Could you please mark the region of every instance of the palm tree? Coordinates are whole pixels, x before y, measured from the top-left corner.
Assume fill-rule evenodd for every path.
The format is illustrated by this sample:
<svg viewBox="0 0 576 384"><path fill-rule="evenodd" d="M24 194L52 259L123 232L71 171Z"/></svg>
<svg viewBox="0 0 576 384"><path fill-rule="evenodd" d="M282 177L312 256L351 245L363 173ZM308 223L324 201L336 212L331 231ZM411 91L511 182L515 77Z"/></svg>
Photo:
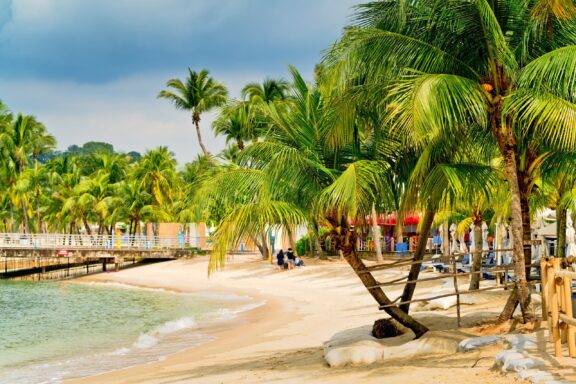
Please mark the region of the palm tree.
<svg viewBox="0 0 576 384"><path fill-rule="evenodd" d="M278 80L267 78L260 84L255 82L247 84L242 90L241 94L243 98L253 104L260 103L268 104L285 100L288 97L289 83L282 79Z"/></svg>
<svg viewBox="0 0 576 384"><path fill-rule="evenodd" d="M24 227L23 225L24 232L29 232L29 217L25 195L21 194L18 197L13 189L19 176L27 169L31 162L32 157L36 162L39 155L45 153L53 148L55 144L55 140L53 136L47 133L44 125L37 121L34 116L18 114L16 119L12 120L7 117L3 119L6 124L3 125L4 129L0 133L0 140L6 156L4 166L7 167L9 176L7 182L7 187L12 191L14 199L19 202L23 213Z"/></svg>
<svg viewBox="0 0 576 384"><path fill-rule="evenodd" d="M179 180L176 170L176 161L172 152L168 151L167 147L160 147L156 149L147 151L135 169L132 177L139 181L141 190L149 194L151 198L150 205L154 207L152 214L147 217L155 224L159 221L168 219L171 207L176 190L180 187L178 182ZM156 234L157 227L153 226Z"/></svg>
<svg viewBox="0 0 576 384"><path fill-rule="evenodd" d="M209 70L203 69L198 73L188 68L188 77L184 83L180 80L175 78L168 80L165 86L172 90L163 90L158 94L158 98L163 98L172 102L177 109L191 112L192 122L196 129L199 144L205 156L208 156L208 152L202 141L199 123L200 123L202 113L207 112L216 107L224 105L227 100L227 89L222 83L216 82L213 78L209 77Z"/></svg>
<svg viewBox="0 0 576 384"><path fill-rule="evenodd" d="M388 119L394 130L411 132L416 136L425 137L440 130L456 133L464 127L473 126L480 131L491 135L502 157L506 176L512 193L512 232L515 239L521 239L523 225L519 183L518 149L526 135L545 141L557 150L571 150L576 142L576 107L571 90L575 87L576 36L573 32L576 9L571 2L560 3L547 1L519 2L513 0L460 2L437 1L400 1L374 2L360 6L356 15L356 25L347 29L342 38L333 48L325 61L346 81L345 72L351 71L355 77L361 75L373 89L387 89ZM526 276L523 243L517 240L514 245L515 287L500 319L509 319L519 301L525 322L533 318ZM376 92L374 102L382 102L381 94Z"/></svg>
<svg viewBox="0 0 576 384"><path fill-rule="evenodd" d="M214 253L211 259L211 270L222 266L225 260L226 251L235 247L245 235L256 239L268 228L284 228L307 222L312 227L319 223L329 226L336 249L342 250L345 258L374 298L392 317L413 330L418 338L428 329L392 303L357 254L355 247L356 233L351 230L349 218L357 221L369 214L375 201L390 201L390 165L382 160L358 160L347 156L347 151L338 151L326 145L327 141L325 135L334 127L335 117L329 104L330 99L323 96L318 88L307 85L297 71L291 68L294 79L294 103L288 114L270 104L270 115L276 129L269 136L274 139L249 145L240 155L239 167L233 167L208 181L200 192L206 199L226 202L225 213L214 236Z"/></svg>
<svg viewBox="0 0 576 384"><path fill-rule="evenodd" d="M253 139L256 135L257 129L256 115L250 103L246 102L233 102L222 109L220 115L212 124L215 134L221 135L225 135L227 143L232 140L236 141L239 150L243 150L245 145L244 141Z"/></svg>

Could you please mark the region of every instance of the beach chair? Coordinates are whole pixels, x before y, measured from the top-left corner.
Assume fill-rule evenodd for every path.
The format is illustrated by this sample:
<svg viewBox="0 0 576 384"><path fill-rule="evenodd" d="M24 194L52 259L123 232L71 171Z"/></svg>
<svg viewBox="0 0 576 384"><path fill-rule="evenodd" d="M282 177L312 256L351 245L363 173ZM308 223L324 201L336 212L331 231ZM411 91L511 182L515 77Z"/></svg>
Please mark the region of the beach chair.
<svg viewBox="0 0 576 384"><path fill-rule="evenodd" d="M466 254L461 261L456 263L456 266L457 272L465 273L470 272L471 268L471 259L470 254Z"/></svg>

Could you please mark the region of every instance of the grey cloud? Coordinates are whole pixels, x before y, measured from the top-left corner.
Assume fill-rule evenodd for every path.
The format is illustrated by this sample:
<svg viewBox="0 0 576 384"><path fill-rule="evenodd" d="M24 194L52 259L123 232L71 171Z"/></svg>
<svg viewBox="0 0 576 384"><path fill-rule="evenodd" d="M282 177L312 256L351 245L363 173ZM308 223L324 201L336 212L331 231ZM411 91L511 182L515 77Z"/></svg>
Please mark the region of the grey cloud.
<svg viewBox="0 0 576 384"><path fill-rule="evenodd" d="M164 69L170 70L190 65L198 67L221 68L252 66L259 70L268 70L299 62L302 57L318 59L320 51L337 37L355 0L282 1L278 0L159 0L155 1L117 0L12 0L11 5L11 19L3 24L0 34L0 69L3 73L21 77L32 76L43 78L71 79L79 81L100 82L111 80L136 72ZM1 6L6 7L6 0L2 0Z"/></svg>
<svg viewBox="0 0 576 384"><path fill-rule="evenodd" d="M143 152L161 145L167 146L174 152L180 164L193 160L200 152L195 133L190 121L190 116L185 112L176 110L167 101L157 99L156 95L163 87L166 80L172 76L183 77L185 72L173 74L152 74L138 75L105 84L80 84L73 82L0 80L0 87L5 95L3 102L12 110L35 115L57 139L59 149L63 149L72 144L80 144L92 140L109 142L118 150L126 151L135 150ZM237 96L247 79L259 80L265 76L260 73L248 73L216 72L215 76L228 85L232 94ZM224 137L215 137L210 126L217 112L204 115L201 124L202 135L210 152L217 153L225 147Z"/></svg>

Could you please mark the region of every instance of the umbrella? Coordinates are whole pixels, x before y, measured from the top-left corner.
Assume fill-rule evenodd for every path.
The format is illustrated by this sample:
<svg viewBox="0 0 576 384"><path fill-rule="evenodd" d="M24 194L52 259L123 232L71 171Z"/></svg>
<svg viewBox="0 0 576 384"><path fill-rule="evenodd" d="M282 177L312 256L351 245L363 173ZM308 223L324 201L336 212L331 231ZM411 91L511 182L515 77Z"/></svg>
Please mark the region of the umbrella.
<svg viewBox="0 0 576 384"><path fill-rule="evenodd" d="M482 222L482 249L486 251L489 250L488 237L488 226L486 222Z"/></svg>
<svg viewBox="0 0 576 384"><path fill-rule="evenodd" d="M512 264L513 254L514 240L512 232L512 228L511 225L506 225L508 234L508 240L506 248L511 250L507 252L506 259L506 264Z"/></svg>
<svg viewBox="0 0 576 384"><path fill-rule="evenodd" d="M566 239L566 243L567 247L566 256L576 256L575 230L573 227L573 224L572 219L570 215L567 215L567 220Z"/></svg>
<svg viewBox="0 0 576 384"><path fill-rule="evenodd" d="M453 254L457 252L457 247L456 230L456 226L454 223L450 225L450 234L451 242L450 253Z"/></svg>
<svg viewBox="0 0 576 384"><path fill-rule="evenodd" d="M465 237L465 233L463 232L460 237L460 252L465 253L469 252L468 251L467 246L466 248Z"/></svg>

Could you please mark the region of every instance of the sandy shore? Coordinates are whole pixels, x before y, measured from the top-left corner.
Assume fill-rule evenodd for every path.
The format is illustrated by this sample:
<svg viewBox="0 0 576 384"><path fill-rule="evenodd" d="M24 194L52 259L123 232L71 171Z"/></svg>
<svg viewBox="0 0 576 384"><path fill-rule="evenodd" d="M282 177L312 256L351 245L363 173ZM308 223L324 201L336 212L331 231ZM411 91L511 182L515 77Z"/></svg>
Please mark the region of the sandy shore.
<svg viewBox="0 0 576 384"><path fill-rule="evenodd" d="M322 344L337 332L372 324L374 320L385 316L377 310L376 304L347 265L332 261L284 272L278 272L261 260L243 257L228 264L225 270L207 278L207 260L184 260L163 263L84 278L84 280L113 281L144 286L190 291L222 291L248 295L266 301L265 305L241 315L232 324L209 330L215 340L201 346L170 356L164 361L129 368L93 377L72 380L67 383L347 383L440 383L457 382L480 383L518 383L513 374L506 375L492 368L495 355L502 347L486 348L473 353L433 356L404 360L400 359L358 367L329 368L323 359ZM478 325L496 317L506 297L506 292L492 292L478 295L475 306L463 306L463 328L456 330L455 309L430 311L421 306L414 306L414 315L433 330L450 330L464 336L472 336L484 332ZM441 283L428 283L418 287L418 294L439 290ZM388 292L393 299L400 293L401 287Z"/></svg>

